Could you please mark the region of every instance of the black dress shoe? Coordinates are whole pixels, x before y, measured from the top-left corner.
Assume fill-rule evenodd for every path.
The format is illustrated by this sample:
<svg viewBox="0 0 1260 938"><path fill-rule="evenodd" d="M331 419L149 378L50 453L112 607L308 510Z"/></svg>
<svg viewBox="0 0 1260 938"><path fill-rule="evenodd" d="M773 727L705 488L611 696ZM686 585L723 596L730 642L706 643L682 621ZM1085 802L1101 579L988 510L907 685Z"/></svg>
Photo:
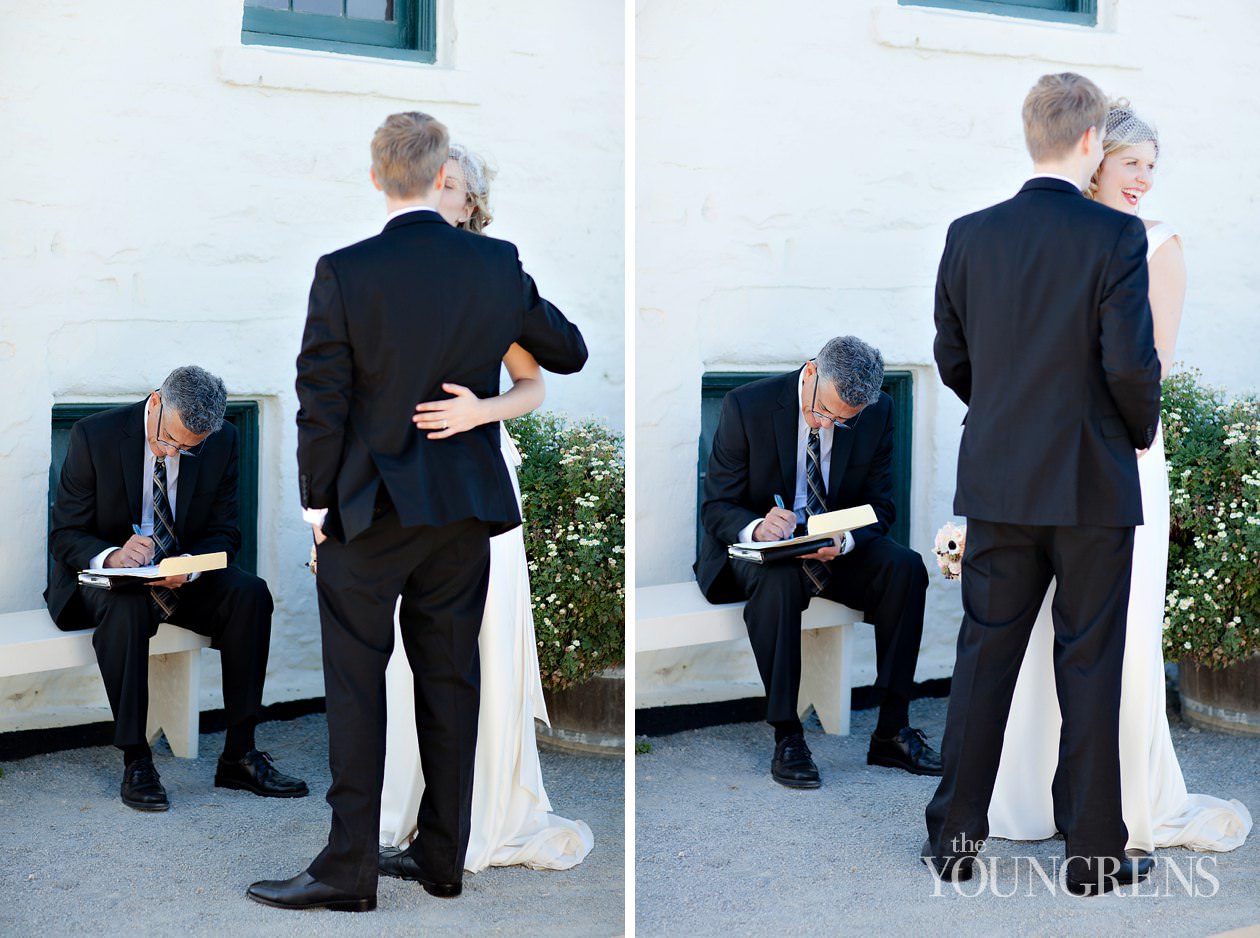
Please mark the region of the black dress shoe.
<svg viewBox="0 0 1260 938"><path fill-rule="evenodd" d="M1101 858L1097 861L1100 868L1097 878L1079 881L1069 875L1065 877L1066 888L1072 894L1078 896L1093 896L1108 892L1120 886L1134 884L1146 878L1154 867L1154 859L1151 855L1136 857L1127 857L1119 858L1119 867L1111 874L1111 865Z"/></svg>
<svg viewBox="0 0 1260 938"><path fill-rule="evenodd" d="M935 856L929 839L925 841L921 849L921 861L926 865L941 879L951 880L956 882L967 881L972 877L975 859L973 854L949 857L941 857Z"/></svg>
<svg viewBox="0 0 1260 938"><path fill-rule="evenodd" d="M872 734L867 756L867 764L898 768L917 775L942 776L942 766L940 754L931 747L922 731L911 727L905 727L890 739L882 739Z"/></svg>
<svg viewBox="0 0 1260 938"><path fill-rule="evenodd" d="M137 759L125 766L120 792L123 803L136 810L151 812L165 811L169 809L169 801L165 790L160 781L160 777L153 764L152 758L145 756Z"/></svg>
<svg viewBox="0 0 1260 938"><path fill-rule="evenodd" d="M240 761L225 761L221 756L218 762L214 781L215 787L249 791L261 796L283 798L308 796L309 791L305 781L283 774L277 770L269 753L256 750L250 750Z"/></svg>
<svg viewBox="0 0 1260 938"><path fill-rule="evenodd" d="M383 875L411 881L419 882L428 894L441 898L454 898L462 893L462 882L440 883L434 881L423 873L414 859L407 853L396 848L382 848L378 855L379 872Z"/></svg>
<svg viewBox="0 0 1260 938"><path fill-rule="evenodd" d="M820 777L816 765L812 759L810 750L801 734L796 734L782 739L777 743L771 766L772 776L775 781L787 787L803 789L814 789L820 787Z"/></svg>
<svg viewBox="0 0 1260 938"><path fill-rule="evenodd" d="M376 896L357 896L329 886L314 879L307 870L290 879L254 882L247 890L246 895L251 899L264 905L282 909L299 910L324 908L332 911L367 912L376 909Z"/></svg>

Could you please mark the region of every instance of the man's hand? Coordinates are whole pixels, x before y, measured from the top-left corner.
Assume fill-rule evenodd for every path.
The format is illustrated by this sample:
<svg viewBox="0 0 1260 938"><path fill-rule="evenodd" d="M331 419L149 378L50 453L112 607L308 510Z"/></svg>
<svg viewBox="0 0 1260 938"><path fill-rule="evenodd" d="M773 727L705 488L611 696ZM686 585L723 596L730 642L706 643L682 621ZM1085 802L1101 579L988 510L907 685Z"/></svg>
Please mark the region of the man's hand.
<svg viewBox="0 0 1260 938"><path fill-rule="evenodd" d="M804 560L808 559L829 562L841 556L841 548L838 546L822 547L813 553L801 555L799 559Z"/></svg>
<svg viewBox="0 0 1260 938"><path fill-rule="evenodd" d="M773 507L753 531L753 540L763 542L789 539L792 535L796 526L796 518L795 513L784 508Z"/></svg>
<svg viewBox="0 0 1260 938"><path fill-rule="evenodd" d="M138 535L134 535L120 548L115 550L106 557L104 563L105 568L114 569L139 567L147 565L151 562L154 552L154 543L151 538Z"/></svg>
<svg viewBox="0 0 1260 938"><path fill-rule="evenodd" d="M482 412L483 402L467 387L451 383L444 383L441 389L454 397L441 401L419 403L416 407L417 412L412 419L417 429L433 431L427 434L428 439L445 439L458 433L467 431L486 422Z"/></svg>
<svg viewBox="0 0 1260 938"><path fill-rule="evenodd" d="M164 587L173 589L177 589L189 582L190 578L190 574L184 574L153 580L149 580L146 585L158 587Z"/></svg>
<svg viewBox="0 0 1260 938"><path fill-rule="evenodd" d="M323 543L327 539L327 535L322 530L320 526L311 524L315 543L317 546Z"/></svg>

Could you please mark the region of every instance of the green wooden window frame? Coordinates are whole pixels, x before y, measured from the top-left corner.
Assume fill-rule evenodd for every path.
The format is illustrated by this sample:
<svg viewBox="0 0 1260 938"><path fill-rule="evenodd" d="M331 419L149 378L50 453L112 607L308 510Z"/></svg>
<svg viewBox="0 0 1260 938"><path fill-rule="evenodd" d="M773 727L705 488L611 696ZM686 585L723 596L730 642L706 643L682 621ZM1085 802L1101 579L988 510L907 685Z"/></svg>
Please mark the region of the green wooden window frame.
<svg viewBox="0 0 1260 938"><path fill-rule="evenodd" d="M979 12L1026 19L1091 26L1097 25L1097 0L898 0L899 5L940 8L972 12Z"/></svg>
<svg viewBox="0 0 1260 938"><path fill-rule="evenodd" d="M909 547L913 426L913 374L908 371L886 371L881 389L892 397L895 422L893 464L893 488L896 518L889 535L903 545ZM699 510L703 500L704 483L713 439L721 412L722 402L727 392L752 381L767 377L775 373L731 372L708 372L702 376L701 403L701 433L699 441L696 513L697 546L703 533Z"/></svg>
<svg viewBox="0 0 1260 938"><path fill-rule="evenodd" d="M257 573L258 544L259 406L256 401L230 401L224 419L235 426L238 432L239 447L238 458L239 482L238 495L241 536L241 548L233 563L251 573ZM98 412L118 407L117 403L76 403L54 405L51 418L52 440L48 498L48 530L51 531L52 508L62 467L68 446L71 428L78 420ZM52 558L49 554L48 563L51 572Z"/></svg>
<svg viewBox="0 0 1260 938"><path fill-rule="evenodd" d="M288 11L248 5L243 6L242 43L300 48L432 63L436 56L436 0L395 0L395 22L386 22L346 18L344 0L342 16L294 12L290 1Z"/></svg>

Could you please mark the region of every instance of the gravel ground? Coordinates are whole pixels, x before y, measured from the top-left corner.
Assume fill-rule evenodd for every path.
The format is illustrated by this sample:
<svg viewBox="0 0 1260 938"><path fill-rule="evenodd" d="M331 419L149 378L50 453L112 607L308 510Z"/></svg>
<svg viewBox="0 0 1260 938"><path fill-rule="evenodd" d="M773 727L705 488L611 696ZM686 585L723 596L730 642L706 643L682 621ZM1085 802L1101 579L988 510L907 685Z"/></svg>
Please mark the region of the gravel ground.
<svg viewBox="0 0 1260 938"><path fill-rule="evenodd" d="M1178 848L1157 851L1157 858L1174 860L1193 887L1210 894L1214 887L1193 865L1218 879L1215 895L1191 897L1165 864L1143 887L1142 894L1081 899L1047 889L1020 857L1036 856L1047 871L1063 854L1062 839L1038 843L991 841L983 856L998 858L996 889L1009 897L999 897L976 876L960 896L948 882L936 896L934 879L917 858L925 833L923 812L938 780L866 765L864 756L877 711L854 712L852 736L839 738L806 729L824 787L813 791L788 790L770 779L773 732L763 724L726 725L651 739L651 752L636 756L636 932L639 937L672 935L844 935L1095 936L1099 935L1204 936L1260 922L1260 829L1236 852L1204 855ZM1239 799L1260 817L1260 739L1195 730L1178 721L1172 735L1190 791ZM914 702L911 717L939 747L947 701L931 700Z"/></svg>
<svg viewBox="0 0 1260 938"><path fill-rule="evenodd" d="M542 763L550 797L561 815L587 820L595 834L595 848L583 863L568 872L534 871L519 867L495 868L466 877L463 896L453 901L429 897L417 884L381 878L377 912L365 914L277 911L249 901L243 892L252 880L289 877L303 869L325 843L331 814L322 797L328 783L326 721L321 715L261 725L258 745L274 754L280 770L306 778L313 795L302 799L268 799L213 787L214 764L223 745L223 734L202 735L199 760L175 759L161 743L154 758L173 806L168 813L143 814L120 803L121 755L111 747L79 749L6 763L0 783L0 839L5 855L0 874L0 934L9 938L68 934L181 936L418 935L546 934L560 936L609 936L624 932L624 765L621 760L543 751Z"/></svg>

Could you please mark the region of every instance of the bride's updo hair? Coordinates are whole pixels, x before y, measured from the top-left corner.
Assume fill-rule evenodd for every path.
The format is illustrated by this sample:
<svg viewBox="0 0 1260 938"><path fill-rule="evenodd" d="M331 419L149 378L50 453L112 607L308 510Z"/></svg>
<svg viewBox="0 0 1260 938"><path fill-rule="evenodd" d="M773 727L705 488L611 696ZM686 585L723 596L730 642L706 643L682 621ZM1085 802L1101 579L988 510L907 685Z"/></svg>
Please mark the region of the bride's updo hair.
<svg viewBox="0 0 1260 938"><path fill-rule="evenodd" d="M1136 114L1126 98L1118 98L1110 103L1105 123L1103 142L1104 159L1120 150L1149 141L1153 143L1157 159L1159 154L1159 141L1157 132L1154 127ZM1099 168L1095 171L1085 192L1086 196L1092 199L1096 198L1101 167L1101 162Z"/></svg>
<svg viewBox="0 0 1260 938"><path fill-rule="evenodd" d="M471 210L470 218L458 226L479 233L492 222L493 216L489 209L489 189L495 173L484 158L470 151L460 143L450 143L448 159L455 160L459 165L464 176L467 203Z"/></svg>

